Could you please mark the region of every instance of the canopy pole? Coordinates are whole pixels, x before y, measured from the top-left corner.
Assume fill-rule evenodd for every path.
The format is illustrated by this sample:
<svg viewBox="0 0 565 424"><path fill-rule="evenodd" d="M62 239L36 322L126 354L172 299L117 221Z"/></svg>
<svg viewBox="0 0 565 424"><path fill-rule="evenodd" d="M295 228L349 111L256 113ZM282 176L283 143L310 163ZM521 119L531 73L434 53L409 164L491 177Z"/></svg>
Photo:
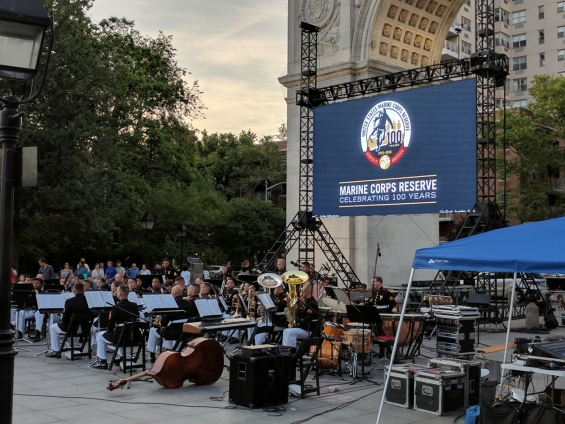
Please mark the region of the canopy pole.
<svg viewBox="0 0 565 424"><path fill-rule="evenodd" d="M504 353L503 362L503 367L506 363L507 354L511 325L515 297L516 283L517 273L514 271L513 280L513 284L509 311L506 337ZM504 374L505 369L501 369L501 379L499 397L501 396L503 388Z"/></svg>
<svg viewBox="0 0 565 424"><path fill-rule="evenodd" d="M414 268L412 268L411 271L408 284L406 291L406 295L404 296L404 300L400 317L397 329L397 333L395 336L395 340L386 377L385 381L385 385L383 390L376 424L379 424L380 420L387 389L389 382L392 364L394 364L394 361L399 341L399 337L401 332L404 317L406 309L408 302L410 292L414 273Z"/></svg>

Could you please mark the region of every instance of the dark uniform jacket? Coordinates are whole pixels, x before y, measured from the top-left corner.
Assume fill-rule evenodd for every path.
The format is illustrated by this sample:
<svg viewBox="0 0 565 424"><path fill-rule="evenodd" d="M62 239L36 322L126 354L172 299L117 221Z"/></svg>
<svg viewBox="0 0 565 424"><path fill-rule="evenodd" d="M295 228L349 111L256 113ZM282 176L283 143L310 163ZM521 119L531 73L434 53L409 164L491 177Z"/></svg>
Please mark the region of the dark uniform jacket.
<svg viewBox="0 0 565 424"><path fill-rule="evenodd" d="M107 331L104 335L105 338L112 343L117 343L118 341L119 335L122 329L121 326L126 322L136 321L135 317L139 317L139 310L137 304L126 299L121 301L112 307L107 325ZM135 342L139 340L141 334L135 333L133 335L133 341ZM130 340L131 334L126 334L127 340ZM131 313L124 312L126 311Z"/></svg>
<svg viewBox="0 0 565 424"><path fill-rule="evenodd" d="M63 331L67 331L72 317L73 315L84 314L90 314L91 312L88 306L87 301L85 296L81 293L82 294L76 294L75 297L70 298L65 301L64 310L61 322L59 324L60 329Z"/></svg>
<svg viewBox="0 0 565 424"><path fill-rule="evenodd" d="M307 331L313 331L313 321L319 321L319 310L318 305L316 301L313 297L309 297L305 302L301 302L299 308L299 314L300 320L296 326Z"/></svg>
<svg viewBox="0 0 565 424"><path fill-rule="evenodd" d="M183 323L171 323L172 321L197 319L199 315L194 299L186 300L178 296L175 301L181 311L177 312L164 314L161 324L161 329L160 333L163 338L170 340L176 340L182 332Z"/></svg>
<svg viewBox="0 0 565 424"><path fill-rule="evenodd" d="M287 327L288 323L287 319L284 313L285 309L287 306L287 302L286 297L288 293L284 292L277 295L273 294L272 296L273 302L277 308L273 315L272 320L273 325L280 327Z"/></svg>
<svg viewBox="0 0 565 424"><path fill-rule="evenodd" d="M389 312L393 310L394 304L394 299L392 302L390 299L393 295L386 289L382 287L375 293L375 297L370 299L369 304L375 306L380 306L379 310L382 312ZM388 308L381 308L385 306Z"/></svg>

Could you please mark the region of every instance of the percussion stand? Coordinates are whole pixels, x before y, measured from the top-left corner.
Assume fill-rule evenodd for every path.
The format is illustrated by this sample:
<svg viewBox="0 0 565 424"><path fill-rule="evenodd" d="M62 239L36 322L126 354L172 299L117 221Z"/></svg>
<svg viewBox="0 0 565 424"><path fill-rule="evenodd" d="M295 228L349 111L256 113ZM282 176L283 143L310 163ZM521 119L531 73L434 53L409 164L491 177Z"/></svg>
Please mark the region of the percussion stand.
<svg viewBox="0 0 565 424"><path fill-rule="evenodd" d="M380 385L381 384L368 379L369 373L365 373L365 340L364 342L365 334L365 324L373 324L377 325L383 323L377 309L373 307L369 306L346 305L348 317L352 322L362 322L362 336L361 343L362 341L361 374L358 380L352 382L351 385L355 384L361 381L367 381L376 385Z"/></svg>
<svg viewBox="0 0 565 424"><path fill-rule="evenodd" d="M17 327L18 327L20 310L19 305L16 309L16 316L15 341L15 345L14 347L16 351L22 351L31 352L31 350L29 349L18 347L18 343L20 339L25 341L29 343L33 343L23 337L23 331L22 334L22 338L19 337L18 332L19 331Z"/></svg>

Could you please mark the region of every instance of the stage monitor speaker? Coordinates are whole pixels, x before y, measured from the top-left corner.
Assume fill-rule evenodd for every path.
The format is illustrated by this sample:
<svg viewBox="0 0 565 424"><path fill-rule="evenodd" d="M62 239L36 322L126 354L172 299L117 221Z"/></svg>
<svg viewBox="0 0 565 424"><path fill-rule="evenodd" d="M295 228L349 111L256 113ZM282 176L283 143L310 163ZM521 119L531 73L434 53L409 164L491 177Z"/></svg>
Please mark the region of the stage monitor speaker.
<svg viewBox="0 0 565 424"><path fill-rule="evenodd" d="M253 409L269 405L282 405L288 402L288 380L291 368L291 357L284 355L263 355L254 357L237 354L232 357L230 364L229 400L237 405Z"/></svg>

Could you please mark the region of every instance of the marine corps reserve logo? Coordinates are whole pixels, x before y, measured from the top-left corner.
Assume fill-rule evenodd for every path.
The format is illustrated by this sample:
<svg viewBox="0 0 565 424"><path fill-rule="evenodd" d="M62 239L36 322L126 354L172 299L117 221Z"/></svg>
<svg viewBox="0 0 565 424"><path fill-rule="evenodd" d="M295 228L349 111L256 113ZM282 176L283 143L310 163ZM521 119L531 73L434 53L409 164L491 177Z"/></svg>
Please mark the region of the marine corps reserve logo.
<svg viewBox="0 0 565 424"><path fill-rule="evenodd" d="M384 170L397 163L401 159L408 148L411 135L411 125L409 115L401 104L393 101L383 101L374 106L368 113L365 118L362 126L361 137L361 146L365 157L372 164L379 167Z"/></svg>

